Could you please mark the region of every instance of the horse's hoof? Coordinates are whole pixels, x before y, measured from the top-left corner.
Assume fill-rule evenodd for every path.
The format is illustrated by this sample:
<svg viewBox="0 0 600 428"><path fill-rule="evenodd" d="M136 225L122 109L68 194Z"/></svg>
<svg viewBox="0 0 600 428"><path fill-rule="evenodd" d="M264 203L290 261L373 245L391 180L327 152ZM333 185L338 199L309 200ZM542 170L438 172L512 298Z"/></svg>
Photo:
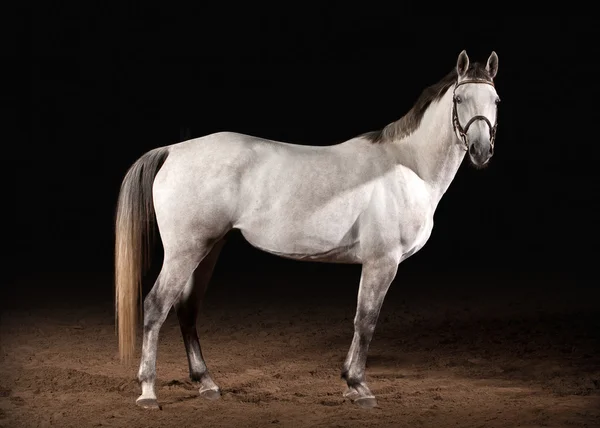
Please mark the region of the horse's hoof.
<svg viewBox="0 0 600 428"><path fill-rule="evenodd" d="M145 409L154 410L162 410L156 399L150 398L138 398L136 401L136 405Z"/></svg>
<svg viewBox="0 0 600 428"><path fill-rule="evenodd" d="M354 388L349 386L343 394L344 397L349 399L352 401L354 401L359 395L358 391Z"/></svg>
<svg viewBox="0 0 600 428"><path fill-rule="evenodd" d="M344 393L343 396L352 402L358 405L363 408L370 408L377 407L377 401L375 397L371 395L361 395L357 389L353 387L348 387Z"/></svg>
<svg viewBox="0 0 600 428"><path fill-rule="evenodd" d="M199 391L200 395L204 398L212 401L217 400L221 398L221 395L220 390L216 389L207 389L205 390L201 390Z"/></svg>
<svg viewBox="0 0 600 428"><path fill-rule="evenodd" d="M360 397L355 399L354 402L358 405L363 408L372 408L377 407L377 401L375 397L371 396L372 397Z"/></svg>

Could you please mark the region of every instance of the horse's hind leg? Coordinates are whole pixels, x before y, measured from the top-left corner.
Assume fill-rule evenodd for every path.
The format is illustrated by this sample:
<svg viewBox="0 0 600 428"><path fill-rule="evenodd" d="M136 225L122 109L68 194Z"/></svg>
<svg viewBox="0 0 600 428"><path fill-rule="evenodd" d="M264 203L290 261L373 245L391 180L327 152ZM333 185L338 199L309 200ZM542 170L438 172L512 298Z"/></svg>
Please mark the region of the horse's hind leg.
<svg viewBox="0 0 600 428"><path fill-rule="evenodd" d="M175 305L186 350L191 380L199 383L199 392L201 396L212 400L220 398L220 389L212 380L203 357L196 326L204 295L206 291L220 252L226 241L222 240L217 243L206 257L200 263L188 281L181 295Z"/></svg>
<svg viewBox="0 0 600 428"><path fill-rule="evenodd" d="M159 408L156 397L154 386L156 375L156 360L159 331L171 308L177 300L184 289L186 284L201 260L209 253L212 246L207 243L183 250L175 251L165 249L163 265L160 273L152 289L145 299L144 304L144 318L142 356L138 374L138 379L141 385L142 393L135 403L145 408Z"/></svg>

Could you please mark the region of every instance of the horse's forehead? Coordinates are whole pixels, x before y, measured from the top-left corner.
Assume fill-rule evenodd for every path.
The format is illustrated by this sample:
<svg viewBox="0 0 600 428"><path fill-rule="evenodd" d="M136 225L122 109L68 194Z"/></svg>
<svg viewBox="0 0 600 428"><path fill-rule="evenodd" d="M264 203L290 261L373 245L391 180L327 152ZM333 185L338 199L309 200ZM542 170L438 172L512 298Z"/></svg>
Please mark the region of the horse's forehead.
<svg viewBox="0 0 600 428"><path fill-rule="evenodd" d="M487 97L492 96L497 94L494 86L488 84L482 83L473 83L471 84L460 85L458 89L462 89L462 93L469 96L478 97Z"/></svg>

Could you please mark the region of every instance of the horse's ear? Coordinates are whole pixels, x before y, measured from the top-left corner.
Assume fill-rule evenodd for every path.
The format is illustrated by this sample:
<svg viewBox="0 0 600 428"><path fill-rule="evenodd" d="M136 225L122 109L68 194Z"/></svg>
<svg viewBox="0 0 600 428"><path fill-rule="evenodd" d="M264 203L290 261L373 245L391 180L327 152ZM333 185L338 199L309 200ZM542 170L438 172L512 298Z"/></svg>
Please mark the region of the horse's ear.
<svg viewBox="0 0 600 428"><path fill-rule="evenodd" d="M486 68L492 79L496 76L498 69L498 57L494 50L491 54L487 61Z"/></svg>
<svg viewBox="0 0 600 428"><path fill-rule="evenodd" d="M459 76L463 76L466 72L469 66L469 59L465 49L459 54L456 67L457 72Z"/></svg>

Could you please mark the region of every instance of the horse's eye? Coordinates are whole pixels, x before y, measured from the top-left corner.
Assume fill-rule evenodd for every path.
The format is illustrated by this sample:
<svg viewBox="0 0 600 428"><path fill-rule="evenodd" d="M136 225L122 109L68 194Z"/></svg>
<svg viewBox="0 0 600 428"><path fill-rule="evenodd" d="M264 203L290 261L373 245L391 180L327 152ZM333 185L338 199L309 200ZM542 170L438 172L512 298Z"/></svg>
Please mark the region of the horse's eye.
<svg viewBox="0 0 600 428"><path fill-rule="evenodd" d="M455 102L458 104L460 104L462 101L461 97L457 95L455 97Z"/></svg>
<svg viewBox="0 0 600 428"><path fill-rule="evenodd" d="M500 98L496 98L495 103L495 104L499 104L500 102Z"/></svg>

